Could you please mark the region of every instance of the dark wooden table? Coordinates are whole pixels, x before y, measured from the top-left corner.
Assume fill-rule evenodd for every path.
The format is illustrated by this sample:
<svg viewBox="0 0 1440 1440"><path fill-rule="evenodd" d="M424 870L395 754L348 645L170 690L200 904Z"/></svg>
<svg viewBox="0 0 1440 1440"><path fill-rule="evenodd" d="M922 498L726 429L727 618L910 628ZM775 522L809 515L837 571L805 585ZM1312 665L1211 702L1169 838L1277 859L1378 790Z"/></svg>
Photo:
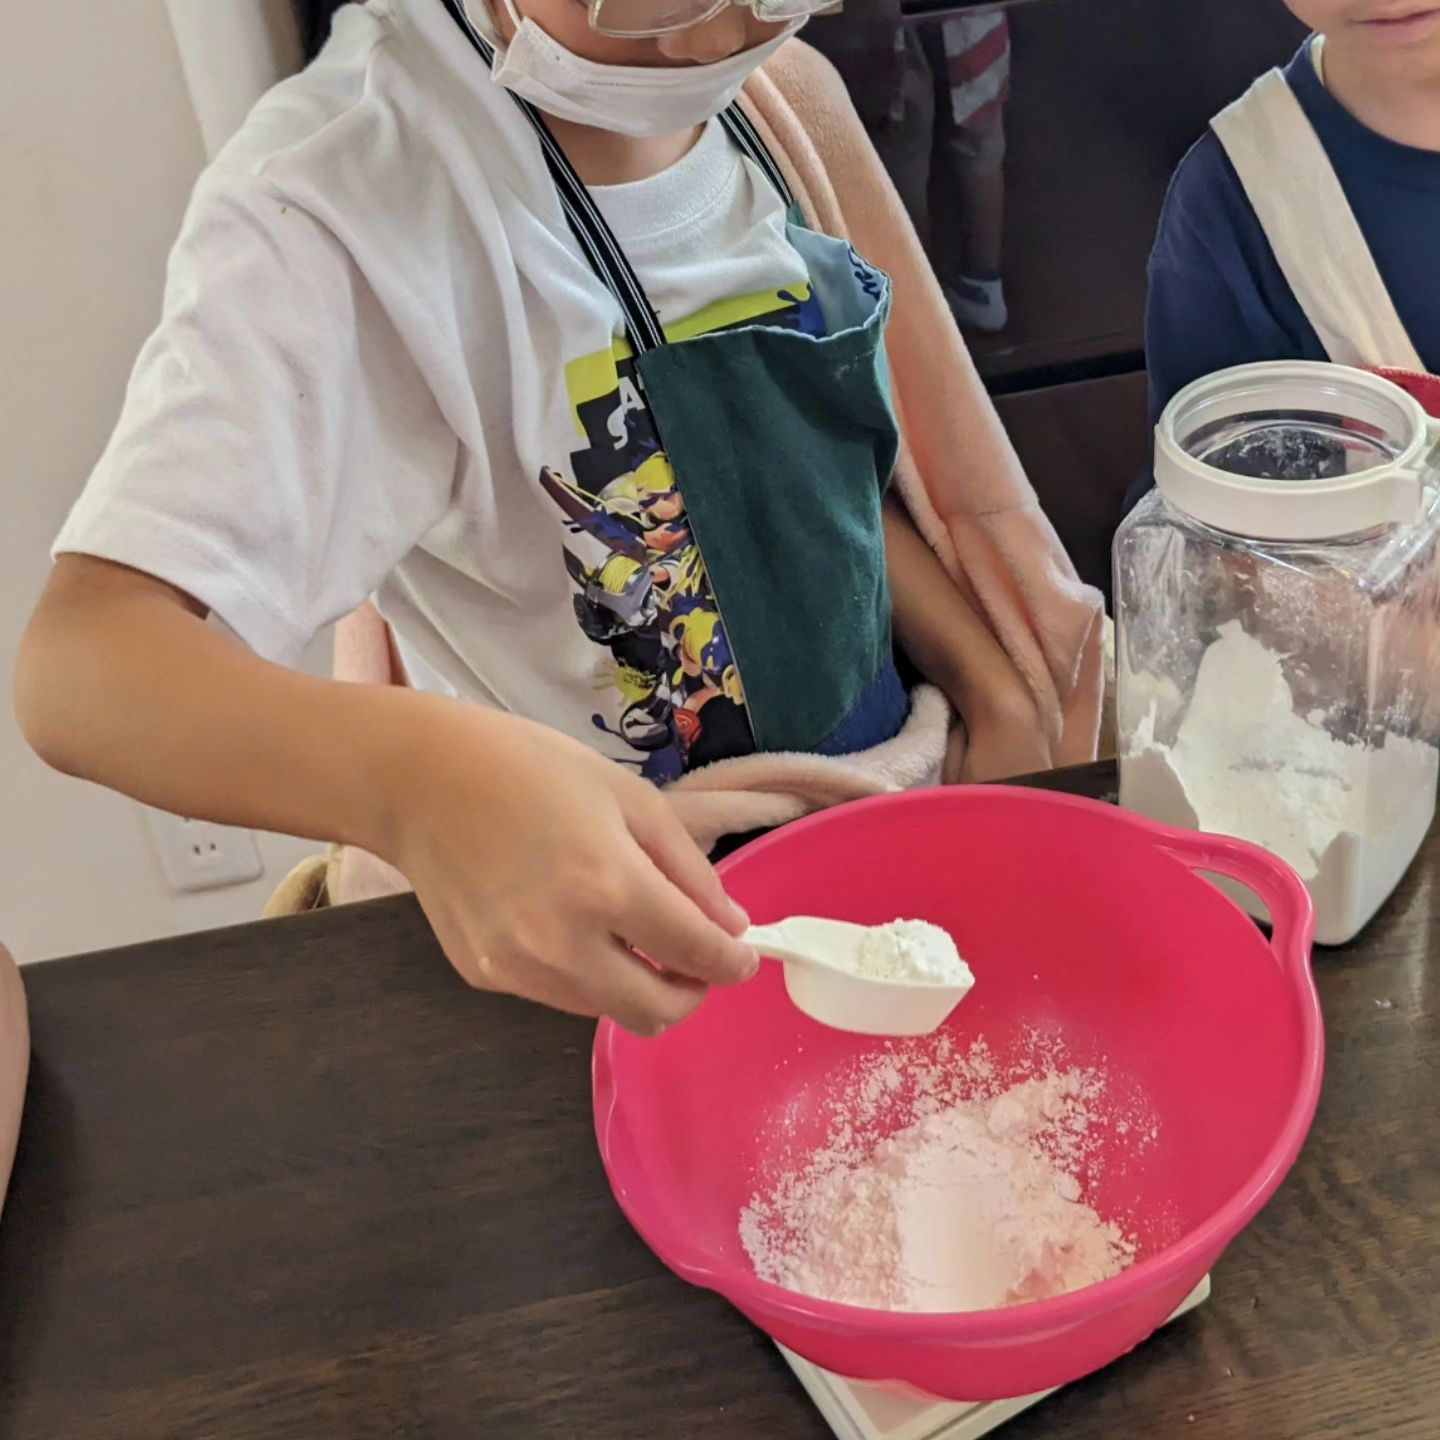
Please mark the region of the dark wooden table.
<svg viewBox="0 0 1440 1440"><path fill-rule="evenodd" d="M825 1429L772 1347L725 1304L670 1277L631 1233L611 1199L594 1149L587 1078L591 1026L501 998L473 996L452 977L411 902L388 903L45 965L27 972L36 1055L13 1191L0 1230L0 1436L7 1440L460 1440L540 1437L823 1440ZM1440 1025L1433 938L1440 912L1440 837L1432 837L1421 862L1359 947L1318 957L1331 1045L1324 1097L1307 1150L1280 1194L1217 1269L1213 1302L1101 1375L1068 1390L1003 1431L1008 1440L1105 1440L1127 1434L1195 1440L1431 1440L1440 1435ZM1066 787L1106 795L1112 775L1102 768L1062 778Z"/></svg>

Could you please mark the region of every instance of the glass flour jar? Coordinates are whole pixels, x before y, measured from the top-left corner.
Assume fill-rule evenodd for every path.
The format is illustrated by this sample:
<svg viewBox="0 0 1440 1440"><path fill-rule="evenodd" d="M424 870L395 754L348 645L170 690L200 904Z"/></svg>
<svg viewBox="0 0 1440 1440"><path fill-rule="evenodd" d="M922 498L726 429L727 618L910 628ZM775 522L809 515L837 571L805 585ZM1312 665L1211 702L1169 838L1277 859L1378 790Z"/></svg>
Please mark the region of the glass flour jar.
<svg viewBox="0 0 1440 1440"><path fill-rule="evenodd" d="M1156 490L1129 516L1115 540L1115 568L1121 804L1166 823L1238 836L1271 850L1296 868L1315 899L1320 943L1341 944L1358 934L1399 882L1432 824L1440 762L1440 428L1407 393L1378 376L1326 363L1278 363L1240 367L1197 381L1174 398L1156 427Z"/></svg>

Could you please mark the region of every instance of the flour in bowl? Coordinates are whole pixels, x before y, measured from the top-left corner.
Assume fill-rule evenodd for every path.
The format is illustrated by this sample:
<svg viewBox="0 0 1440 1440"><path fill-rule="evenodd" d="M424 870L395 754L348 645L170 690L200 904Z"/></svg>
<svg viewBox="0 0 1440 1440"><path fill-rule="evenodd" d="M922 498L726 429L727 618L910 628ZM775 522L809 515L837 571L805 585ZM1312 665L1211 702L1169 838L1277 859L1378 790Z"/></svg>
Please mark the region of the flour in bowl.
<svg viewBox="0 0 1440 1440"><path fill-rule="evenodd" d="M1091 1070L1053 1068L1006 1085L982 1074L978 1093L960 1099L956 1085L921 1080L910 1123L877 1142L864 1142L853 1125L842 1122L809 1161L751 1199L740 1217L741 1240L760 1278L815 1298L871 1308L918 1312L957 1312L994 1308L1058 1295L1117 1275L1134 1259L1135 1245L1085 1201L1079 1171L1098 1146L1094 1128L1104 1082ZM849 1090L857 1110L903 1083L904 1075L886 1075L883 1061Z"/></svg>

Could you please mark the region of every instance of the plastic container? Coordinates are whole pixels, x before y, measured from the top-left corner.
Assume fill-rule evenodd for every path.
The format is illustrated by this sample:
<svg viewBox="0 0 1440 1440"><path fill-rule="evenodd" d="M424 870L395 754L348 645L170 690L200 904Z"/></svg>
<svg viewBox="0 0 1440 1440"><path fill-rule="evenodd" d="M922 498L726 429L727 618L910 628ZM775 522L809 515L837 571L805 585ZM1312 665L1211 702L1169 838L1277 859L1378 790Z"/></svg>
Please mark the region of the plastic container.
<svg viewBox="0 0 1440 1440"><path fill-rule="evenodd" d="M1242 367L1203 379L1177 395L1156 427L1156 489L1127 520L1114 545L1121 805L1168 824L1235 835L1266 847L1296 869L1312 891L1321 943L1341 944L1357 934L1390 895L1414 857L1433 819L1440 762L1440 495L1435 460L1440 431L1411 396L1379 376L1328 364L1284 363Z"/></svg>
<svg viewBox="0 0 1440 1440"><path fill-rule="evenodd" d="M1300 881L1268 855L1242 843L1166 830L1100 804L1034 792L980 787L919 792L864 802L805 820L743 850L723 867L728 890L762 924L798 910L871 925L911 916L946 927L973 968L977 985L943 1030L964 1045L980 1035L1000 1054L1038 1028L1059 1030L1072 1054L1106 1060L1112 1077L1128 1076L1143 1091L1160 1121L1149 1150L1137 1156L1133 1135L1108 1135L1094 1203L1105 1213L1126 1214L1141 1241L1138 1262L1114 1279L1049 1301L965 1314L904 1314L819 1302L757 1279L736 1228L761 1166L804 1159L801 1129L770 1124L778 1117L817 1117L836 1066L889 1044L818 1026L789 1003L778 966L765 966L749 985L714 993L694 1017L656 1041L640 1041L603 1022L594 1049L594 1104L600 1151L619 1205L660 1259L684 1279L721 1293L778 1342L831 1372L867 1381L899 1381L943 1398L983 1402L1046 1390L1106 1365L1162 1326L1274 1191L1298 1154L1317 1102L1324 1051L1320 1011L1308 963L1313 911ZM1264 895L1277 920L1272 941L1195 870L1228 872Z"/></svg>

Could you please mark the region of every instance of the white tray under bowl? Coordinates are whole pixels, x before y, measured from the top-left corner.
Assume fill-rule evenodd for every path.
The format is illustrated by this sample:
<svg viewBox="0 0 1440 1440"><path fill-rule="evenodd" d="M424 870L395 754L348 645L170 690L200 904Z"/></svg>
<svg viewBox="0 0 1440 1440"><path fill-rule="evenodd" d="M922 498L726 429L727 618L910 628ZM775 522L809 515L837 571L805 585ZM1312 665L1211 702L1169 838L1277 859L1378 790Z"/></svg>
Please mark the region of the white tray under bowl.
<svg viewBox="0 0 1440 1440"><path fill-rule="evenodd" d="M839 1440L978 1440L1052 1394L1054 1390L1012 1400L971 1404L911 1398L830 1374L782 1347L778 1348ZM1207 1275L1170 1318L1177 1319L1209 1298L1212 1285Z"/></svg>

